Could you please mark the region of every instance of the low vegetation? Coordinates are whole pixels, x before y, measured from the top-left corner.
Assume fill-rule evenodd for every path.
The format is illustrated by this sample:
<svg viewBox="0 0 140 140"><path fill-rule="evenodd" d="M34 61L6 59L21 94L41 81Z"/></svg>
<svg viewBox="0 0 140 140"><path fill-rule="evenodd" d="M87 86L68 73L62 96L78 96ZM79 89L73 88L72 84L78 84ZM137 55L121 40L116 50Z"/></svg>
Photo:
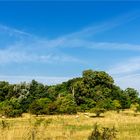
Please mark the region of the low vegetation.
<svg viewBox="0 0 140 140"><path fill-rule="evenodd" d="M102 128L96 123L94 126L94 128L91 134L88 138L88 140L111 140L115 139L117 134L117 129L116 131L115 127L110 128L106 127L102 127Z"/></svg>
<svg viewBox="0 0 140 140"><path fill-rule="evenodd" d="M140 138L139 131L140 133L140 113L137 113L137 116L134 116L134 112L130 110L125 110L118 113L115 111L108 111L103 114L104 117L92 117L92 116L96 115L92 113L88 113L87 112L88 116L84 113L79 113L76 115L43 115L39 116L27 114L23 114L22 117L12 118L6 118L0 119L0 140L54 140L86 140L90 139L91 135L93 139L96 124L97 124L97 128L99 133L98 136L107 136L113 140L139 140ZM111 140L109 139L102 139L105 140ZM98 140L100 139L95 139Z"/></svg>

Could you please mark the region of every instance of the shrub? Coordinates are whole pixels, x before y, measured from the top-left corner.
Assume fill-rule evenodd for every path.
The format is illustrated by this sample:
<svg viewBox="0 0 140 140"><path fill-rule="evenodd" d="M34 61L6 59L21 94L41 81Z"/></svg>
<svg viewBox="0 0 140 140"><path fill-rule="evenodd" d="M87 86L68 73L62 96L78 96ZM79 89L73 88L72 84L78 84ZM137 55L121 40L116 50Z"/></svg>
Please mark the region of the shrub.
<svg viewBox="0 0 140 140"><path fill-rule="evenodd" d="M8 117L18 117L22 115L23 111L21 108L21 106L19 102L18 103L18 99L14 98L9 99L11 100L6 100L0 103L0 113L5 116Z"/></svg>
<svg viewBox="0 0 140 140"><path fill-rule="evenodd" d="M56 102L58 110L58 113L65 114L76 114L77 112L76 107L76 103L73 96L70 94L66 95L68 96L58 98Z"/></svg>
<svg viewBox="0 0 140 140"><path fill-rule="evenodd" d="M1 120L0 125L0 126L2 129L9 128L9 123L6 121L5 120Z"/></svg>
<svg viewBox="0 0 140 140"><path fill-rule="evenodd" d="M115 128L116 127L111 128L105 127L100 128L98 124L96 123L94 126L94 128L91 134L88 138L88 140L113 140L115 137L116 139L117 131Z"/></svg>
<svg viewBox="0 0 140 140"><path fill-rule="evenodd" d="M98 118L102 112L103 114L106 110L104 108L94 107L96 108L92 108L90 111L91 113L95 113Z"/></svg>
<svg viewBox="0 0 140 140"><path fill-rule="evenodd" d="M131 110L133 110L135 114L136 113L140 110L140 107L138 103L134 103L136 104L131 104L131 108L130 106Z"/></svg>
<svg viewBox="0 0 140 140"><path fill-rule="evenodd" d="M33 102L32 103L29 108L30 113L37 115L48 114L50 114L48 108L48 107L51 102L52 101L48 98L42 98L38 99Z"/></svg>
<svg viewBox="0 0 140 140"><path fill-rule="evenodd" d="M120 108L121 110L121 105L119 101L120 100L113 100L112 105L113 105L113 109L117 111L119 113Z"/></svg>

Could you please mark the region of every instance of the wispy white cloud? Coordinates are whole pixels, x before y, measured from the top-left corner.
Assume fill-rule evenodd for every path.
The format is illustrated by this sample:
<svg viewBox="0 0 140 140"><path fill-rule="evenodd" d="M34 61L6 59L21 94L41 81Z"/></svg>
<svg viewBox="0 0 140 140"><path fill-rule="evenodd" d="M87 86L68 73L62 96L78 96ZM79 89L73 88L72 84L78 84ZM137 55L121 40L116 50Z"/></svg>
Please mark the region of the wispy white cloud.
<svg viewBox="0 0 140 140"><path fill-rule="evenodd" d="M61 39L59 40L54 41L52 40L51 42L47 42L49 43L48 47L52 47L67 48L79 48L77 47L82 48L92 49L107 50L117 50L126 51L124 50L133 51L140 51L140 45L126 43L106 42L100 42L90 41L82 39ZM56 43L57 41L58 43L58 44Z"/></svg>
<svg viewBox="0 0 140 140"><path fill-rule="evenodd" d="M80 60L68 54L66 54L54 48L56 46L60 45L62 41L58 39L54 40L56 41L48 40L43 38L37 37L33 35L16 29L1 25L0 26L1 34L4 32L8 34L8 35L10 34L13 36L17 36L14 38L12 38L13 40L12 44L11 42L4 47L0 49L0 64L17 63L28 63L32 62L36 63L40 62L41 63L53 63L68 62L83 63L82 60ZM18 40L17 38L18 35ZM7 41L8 43L8 40Z"/></svg>
<svg viewBox="0 0 140 140"><path fill-rule="evenodd" d="M88 40L89 37L92 37L100 33L110 30L114 28L122 25L132 21L138 18L140 18L140 11L134 11L129 13L113 18L115 19L113 19L97 24L99 25L94 25L88 26L84 28L79 31L67 34L51 40L42 40L42 42L46 45L43 45L48 47L55 48L68 48L68 47L72 48L76 47L92 49L98 49L115 50L127 50L131 51L131 50L135 51L139 51L140 49L140 45L126 43L108 42L97 42L93 40Z"/></svg>
<svg viewBox="0 0 140 140"><path fill-rule="evenodd" d="M122 25L134 20L140 17L140 11L138 10L134 11L131 11L131 12L120 15L117 17L110 19L112 20L104 21L95 25L91 25L80 30L81 31L74 32L65 36L65 37L69 38L73 37L71 38L79 38L92 36L105 31L109 30Z"/></svg>
<svg viewBox="0 0 140 140"><path fill-rule="evenodd" d="M32 36L32 34L19 30L15 28L12 28L8 26L0 24L0 30L1 32L5 32L9 34L11 36L15 35L18 36L16 35L28 36Z"/></svg>
<svg viewBox="0 0 140 140"><path fill-rule="evenodd" d="M60 54L51 53L53 52L48 53L48 52L45 54L41 54L43 53L37 54L38 53L27 51L29 52L22 50L23 51L19 51L12 49L13 50L9 49L5 49L7 50L0 50L0 64L15 63L31 63L29 62L35 63L39 63L37 62L44 63L57 63L68 62L83 63L82 61L76 58L72 57L68 55L62 54L58 53Z"/></svg>
<svg viewBox="0 0 140 140"><path fill-rule="evenodd" d="M97 49L114 50L118 50L125 51L125 50L132 51L140 51L140 45L131 44L127 43L117 43L113 42L115 43L105 42L92 42L91 45L89 43L89 48L94 49L94 48Z"/></svg>
<svg viewBox="0 0 140 140"><path fill-rule="evenodd" d="M0 30L1 32L5 32L10 35L13 36L13 35L18 36L25 38L25 40L15 40L16 43L12 44L9 44L6 51L6 49L2 50L1 48L0 53L1 63L20 62L32 62L32 61L36 62L40 61L41 62L51 62L58 61L67 62L65 61L71 62L69 61L78 62L82 63L82 60L77 60L79 59L59 51L59 48L76 47L82 47L90 49L105 49L134 50L140 50L140 46L138 45L128 44L124 44L105 42L100 42L90 41L85 37L95 35L98 33L103 32L107 30L109 30L117 26L119 26L123 24L133 20L139 17L138 11L134 12L132 12L128 14L123 15L106 22L104 22L96 26L90 26L85 28L80 31L72 33L50 40L38 37L34 38L36 36L29 33L13 28L4 25L0 25ZM29 40L27 39L29 36ZM12 51L9 49L13 49ZM56 53L53 52L58 52Z"/></svg>
<svg viewBox="0 0 140 140"><path fill-rule="evenodd" d="M119 64L116 64L109 69L108 71L110 74L117 75L118 74L119 75L124 74L122 75L126 74L130 74L134 73L138 71L140 71L140 57L136 57L128 59L126 61L118 63Z"/></svg>
<svg viewBox="0 0 140 140"><path fill-rule="evenodd" d="M124 62L119 63L111 67L108 71L108 73L112 75L115 80L115 83L119 85L120 87L124 89L128 87L131 87L137 89L140 93L140 85L139 87L140 79L140 57L135 57L124 61Z"/></svg>
<svg viewBox="0 0 140 140"><path fill-rule="evenodd" d="M139 86L140 80L140 73L136 74L138 73L134 74L131 74L119 76L114 76L113 78L115 79L115 83L121 87L123 89L125 89L129 87L134 88L140 92L140 84Z"/></svg>

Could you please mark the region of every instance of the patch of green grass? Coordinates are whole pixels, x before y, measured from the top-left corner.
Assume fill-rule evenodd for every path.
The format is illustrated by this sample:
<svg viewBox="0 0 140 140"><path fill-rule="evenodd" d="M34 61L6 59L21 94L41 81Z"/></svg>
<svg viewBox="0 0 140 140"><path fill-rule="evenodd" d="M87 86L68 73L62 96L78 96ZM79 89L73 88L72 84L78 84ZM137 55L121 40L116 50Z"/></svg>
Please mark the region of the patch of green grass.
<svg viewBox="0 0 140 140"><path fill-rule="evenodd" d="M87 130L91 130L92 128L92 126L90 125L76 125L78 126L74 125L66 125L65 124L64 129L69 130L82 131Z"/></svg>

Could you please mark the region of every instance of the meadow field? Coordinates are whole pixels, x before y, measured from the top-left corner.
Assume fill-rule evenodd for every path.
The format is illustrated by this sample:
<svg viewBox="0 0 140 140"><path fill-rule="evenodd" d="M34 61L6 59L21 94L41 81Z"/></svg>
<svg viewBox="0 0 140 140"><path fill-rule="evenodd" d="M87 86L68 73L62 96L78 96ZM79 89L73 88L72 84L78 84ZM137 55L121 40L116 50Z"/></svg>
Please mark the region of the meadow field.
<svg viewBox="0 0 140 140"><path fill-rule="evenodd" d="M0 121L0 140L87 140L93 129L94 124L97 123L101 126L106 127L111 127L115 126L118 132L117 133L117 139L120 140L140 140L140 115L135 116L132 111L124 111L119 113L113 112L109 111L111 112L107 112L100 117L96 117L92 116L94 114L89 114L79 113L76 115L56 115L38 116L38 117L28 114L23 114L23 116L19 118L1 118Z"/></svg>

